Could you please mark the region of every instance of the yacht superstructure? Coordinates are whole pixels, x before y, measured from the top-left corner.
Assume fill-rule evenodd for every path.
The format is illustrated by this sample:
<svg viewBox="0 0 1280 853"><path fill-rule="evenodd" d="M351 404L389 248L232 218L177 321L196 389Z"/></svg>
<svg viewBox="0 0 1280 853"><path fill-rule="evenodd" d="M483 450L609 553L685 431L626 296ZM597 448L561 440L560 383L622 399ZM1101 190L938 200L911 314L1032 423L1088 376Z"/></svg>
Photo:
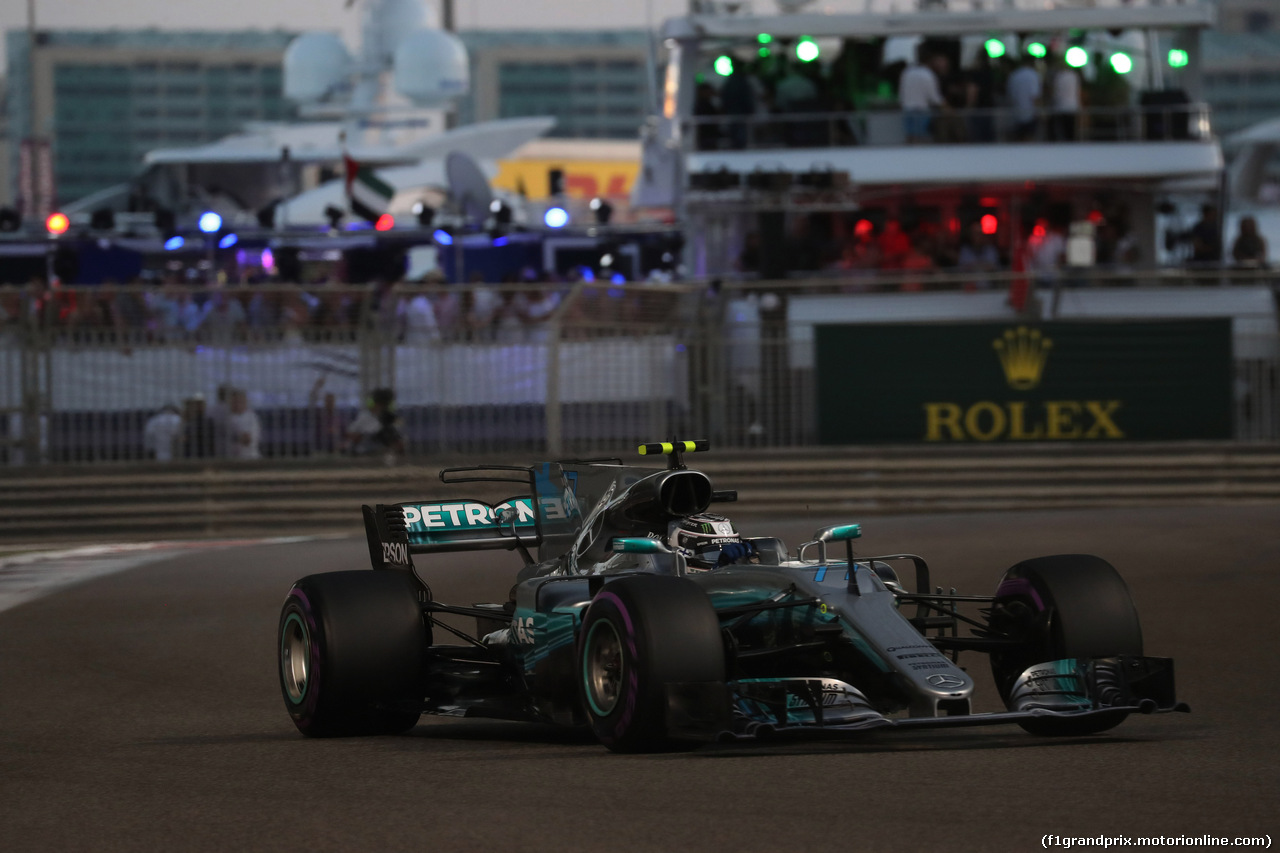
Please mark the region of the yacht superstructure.
<svg viewBox="0 0 1280 853"><path fill-rule="evenodd" d="M744 270L772 278L795 271L791 259L774 250L798 231L856 228L881 230L890 222L931 233L930 240L959 240L976 224L1011 257L1036 233L1080 223L1111 230L1125 257L1108 260L1135 266L1168 259L1157 223L1162 204L1171 193L1212 199L1220 185L1223 160L1206 105L1199 102L1199 32L1215 22L1215 6L1198 2L1098 5L1058 1L1030 7L964 8L892 13L823 14L814 12L754 14L739 4L695 4L701 12L666 21L660 32L668 56L660 107L644 131L644 164L635 191L636 203L671 207L688 228L693 273L711 276ZM907 102L911 73L934 77L940 98L926 98L924 110ZM834 213L834 226L804 215ZM820 257L819 268L839 262Z"/></svg>

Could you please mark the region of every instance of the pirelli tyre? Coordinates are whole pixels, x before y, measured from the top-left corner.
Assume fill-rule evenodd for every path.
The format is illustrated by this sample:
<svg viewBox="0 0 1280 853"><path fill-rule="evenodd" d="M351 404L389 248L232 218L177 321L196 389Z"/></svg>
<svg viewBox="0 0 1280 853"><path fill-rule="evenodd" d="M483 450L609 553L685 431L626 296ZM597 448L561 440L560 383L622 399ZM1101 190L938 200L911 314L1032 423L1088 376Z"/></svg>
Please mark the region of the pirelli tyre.
<svg viewBox="0 0 1280 853"><path fill-rule="evenodd" d="M1053 660L1143 654L1142 632L1129 589L1115 568L1104 560L1092 555L1057 555L1022 561L1008 570L999 582L990 621L994 631L1023 641L1016 652L993 653L990 657L994 682L1007 706L1016 680L1029 666ZM1110 729L1124 720L1128 712L1119 712L1077 720L1045 718L1025 721L1020 725L1028 731L1040 735L1087 735Z"/></svg>
<svg viewBox="0 0 1280 853"><path fill-rule="evenodd" d="M578 648L578 670L581 699L592 729L602 743L614 752L644 752L692 748L700 742L675 736L667 730L667 684L722 684L725 679L725 652L718 617L705 592L690 580L672 576L638 575L606 583L585 613Z"/></svg>
<svg viewBox="0 0 1280 853"><path fill-rule="evenodd" d="M279 676L285 706L299 732L314 737L398 734L417 724L423 699L426 656L431 640L411 579L402 572L362 570L311 575L294 583L281 610L278 634Z"/></svg>

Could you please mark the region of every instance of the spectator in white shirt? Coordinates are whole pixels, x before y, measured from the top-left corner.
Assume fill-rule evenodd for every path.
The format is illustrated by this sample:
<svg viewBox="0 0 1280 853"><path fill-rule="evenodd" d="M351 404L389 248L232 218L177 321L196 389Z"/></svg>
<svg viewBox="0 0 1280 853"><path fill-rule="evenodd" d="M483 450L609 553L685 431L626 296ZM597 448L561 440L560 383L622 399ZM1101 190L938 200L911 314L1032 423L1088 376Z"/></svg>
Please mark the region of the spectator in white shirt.
<svg viewBox="0 0 1280 853"><path fill-rule="evenodd" d="M1022 56L1019 68L1010 75L1007 82L1007 97L1013 113L1014 123L1013 137L1018 141L1027 141L1035 138L1038 122L1038 106L1040 101L1042 85L1040 76L1034 65L1034 59L1029 56Z"/></svg>
<svg viewBox="0 0 1280 853"><path fill-rule="evenodd" d="M1052 80L1052 97L1051 138L1056 141L1075 141L1077 132L1077 117L1081 107L1081 86L1078 72L1058 58Z"/></svg>
<svg viewBox="0 0 1280 853"><path fill-rule="evenodd" d="M931 110L937 107L945 107L945 102L941 94L938 78L928 61L929 57L921 46L917 55L918 61L904 69L899 81L899 99L903 113L904 131L908 145L930 141Z"/></svg>
<svg viewBox="0 0 1280 853"><path fill-rule="evenodd" d="M159 412L148 419L144 427L144 448L150 457L159 462L169 462L175 457L184 432L184 422L176 406L168 404Z"/></svg>
<svg viewBox="0 0 1280 853"><path fill-rule="evenodd" d="M465 321L469 340L477 342L488 342L494 338L494 325L502 305L502 298L496 291L483 285L482 279L480 283L473 283L466 289L464 302L465 310Z"/></svg>
<svg viewBox="0 0 1280 853"><path fill-rule="evenodd" d="M246 320L246 313L243 305L237 296L228 294L222 290L215 290L203 306L200 330L215 339L224 339L233 335L244 327Z"/></svg>
<svg viewBox="0 0 1280 853"><path fill-rule="evenodd" d="M403 452L404 444L399 420L395 412L395 394L391 388L379 388L372 391L366 407L347 428L347 434L343 446L343 451L360 455L382 453L389 463L394 459L394 454Z"/></svg>
<svg viewBox="0 0 1280 853"><path fill-rule="evenodd" d="M407 344L418 344L439 342L440 333L434 306L426 292L420 291L412 295L404 297L400 302L397 311L404 328L403 340Z"/></svg>
<svg viewBox="0 0 1280 853"><path fill-rule="evenodd" d="M1038 287L1046 287L1054 284L1065 262L1066 240L1060 224L1042 221L1037 226L1027 244L1027 268L1034 273Z"/></svg>
<svg viewBox="0 0 1280 853"><path fill-rule="evenodd" d="M249 409L246 391L235 389L230 394L229 413L226 419L228 455L230 459L252 460L261 458L259 447L261 431L260 422L256 413Z"/></svg>
<svg viewBox="0 0 1280 853"><path fill-rule="evenodd" d="M548 322L555 313L561 302L561 296L559 292L549 289L544 289L527 295L524 311L523 319L527 327L529 340L538 344L548 340L550 332Z"/></svg>

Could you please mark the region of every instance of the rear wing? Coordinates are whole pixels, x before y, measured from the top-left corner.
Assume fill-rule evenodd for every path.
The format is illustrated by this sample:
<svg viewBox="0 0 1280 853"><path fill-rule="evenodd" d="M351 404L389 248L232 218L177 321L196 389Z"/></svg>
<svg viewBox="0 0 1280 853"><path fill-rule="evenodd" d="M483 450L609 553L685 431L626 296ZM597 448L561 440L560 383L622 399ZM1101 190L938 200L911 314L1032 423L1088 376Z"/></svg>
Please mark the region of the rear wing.
<svg viewBox="0 0 1280 853"><path fill-rule="evenodd" d="M484 550L519 550L527 562L531 561L527 549L540 545L543 537L541 517L534 504L536 492L535 469L509 466L480 466L444 469L440 474L442 482L449 484L480 482L510 482L528 486L529 493L495 503L471 499L416 501L362 508L372 565L376 569L413 570L412 554Z"/></svg>
<svg viewBox="0 0 1280 853"><path fill-rule="evenodd" d="M581 527L636 483L663 470L628 466L613 457L546 462L527 467L493 465L447 468L440 472L441 482L450 485L473 483L512 483L523 487L521 493L498 503L477 499L456 499L416 501L362 508L373 567L413 571L412 554L491 550L517 550L528 564L533 562L529 550L538 547L540 560L559 558L580 539ZM683 454L708 450L706 440L647 443L639 449L644 456L667 455L668 472L684 470ZM736 501L736 491L711 492L711 501Z"/></svg>

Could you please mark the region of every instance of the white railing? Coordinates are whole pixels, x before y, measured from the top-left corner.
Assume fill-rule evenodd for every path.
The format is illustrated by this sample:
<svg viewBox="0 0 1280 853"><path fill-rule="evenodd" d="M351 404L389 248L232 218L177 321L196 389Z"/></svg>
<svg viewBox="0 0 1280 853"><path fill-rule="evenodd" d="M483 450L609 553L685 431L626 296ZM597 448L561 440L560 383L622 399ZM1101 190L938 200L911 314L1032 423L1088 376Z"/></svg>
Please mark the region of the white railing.
<svg viewBox="0 0 1280 853"><path fill-rule="evenodd" d="M1127 107L1092 107L1072 112L1037 110L1030 121L1009 109L974 109L935 111L924 120L925 135L908 138L904 111L893 107L834 112L812 111L741 115L706 115L686 119L682 134L688 148L698 152L863 146L897 146L910 143L935 144L988 144L1026 142L1082 143L1087 142L1156 142L1210 139L1210 107L1202 103L1173 105L1147 105Z"/></svg>

